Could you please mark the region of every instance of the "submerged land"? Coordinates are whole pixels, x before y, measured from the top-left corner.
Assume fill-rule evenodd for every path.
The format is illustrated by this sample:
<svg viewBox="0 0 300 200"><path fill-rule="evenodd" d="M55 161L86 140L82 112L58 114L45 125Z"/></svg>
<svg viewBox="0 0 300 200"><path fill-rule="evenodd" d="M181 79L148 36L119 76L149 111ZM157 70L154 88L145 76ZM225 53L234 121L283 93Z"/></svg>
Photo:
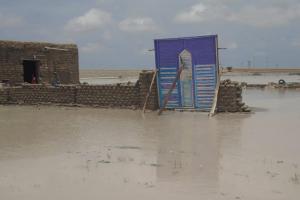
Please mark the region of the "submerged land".
<svg viewBox="0 0 300 200"><path fill-rule="evenodd" d="M220 72L223 80L227 79L231 79L233 81L243 82L255 87L259 88L267 86L270 83L278 83L278 81L282 79L289 83L298 83L296 88L300 88L300 68L233 68L229 71L227 68L223 68ZM81 69L80 72L80 80L83 84L85 82L91 84L102 84L115 83L122 82L120 83L135 82L138 78L139 74L141 70L129 70L119 69L115 70L107 69Z"/></svg>
<svg viewBox="0 0 300 200"><path fill-rule="evenodd" d="M197 113L168 111L159 117L156 112L148 112L144 114L138 110L129 110L90 108L39 106L0 106L0 199L18 200L16 199L33 200L72 199L76 200L101 198L130 200L135 199L171 199L175 200L190 199L218 199L274 200L281 199L298 200L300 195L300 158L297 153L300 149L299 141L300 99L300 89L266 89L246 88L243 95L243 101L252 108L252 113L219 114L209 119L206 113ZM134 81L138 75L138 70L87 70L81 72L81 79L95 84ZM283 76L300 82L300 76L279 73L259 76L248 75L228 74L224 78L254 81L277 80Z"/></svg>
<svg viewBox="0 0 300 200"><path fill-rule="evenodd" d="M175 199L250 199L283 199L298 200L300 195L300 158L297 154L300 150L299 122L300 116L299 110L300 90L267 90L247 89L244 94L244 99L254 110L254 114L220 114L209 120L206 114L195 113L167 112L159 118L155 112L143 114L139 111L38 106L0 106L0 197L9 200L70 199L76 200L97 198L110 199Z"/></svg>

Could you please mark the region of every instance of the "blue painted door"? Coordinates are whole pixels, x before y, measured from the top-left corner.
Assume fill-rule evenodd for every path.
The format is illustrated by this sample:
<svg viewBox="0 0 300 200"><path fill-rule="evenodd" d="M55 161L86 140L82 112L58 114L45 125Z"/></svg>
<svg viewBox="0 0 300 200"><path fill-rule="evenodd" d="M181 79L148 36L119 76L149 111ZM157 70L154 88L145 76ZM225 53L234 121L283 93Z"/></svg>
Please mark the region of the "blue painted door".
<svg viewBox="0 0 300 200"><path fill-rule="evenodd" d="M162 105L164 101L165 96L171 88L172 85L176 77L177 73L178 70L176 66L166 66L160 68L158 74L159 95L159 99L160 105ZM166 108L177 108L181 107L179 83L179 81L178 81L170 96L169 95L169 100L166 106Z"/></svg>
<svg viewBox="0 0 300 200"><path fill-rule="evenodd" d="M156 40L155 43L156 63L158 71L158 75L159 97L159 102L162 106L166 93L167 94L170 89L172 84L176 78L177 73L179 69L179 55L182 51L184 42L182 40L174 39L169 40ZM169 100L165 108L180 108L182 103L181 102L181 98L180 81L177 81L176 85L173 91L169 97Z"/></svg>
<svg viewBox="0 0 300 200"><path fill-rule="evenodd" d="M218 61L217 60L217 36L213 36L208 36L188 38L180 38L155 40L155 48L156 64L158 71L158 77L159 99L160 105L161 105L172 84L176 77L179 67L184 63L185 67L179 80L177 81L176 86L169 98L169 101L166 108L195 108L208 112L212 105L216 86ZM190 59L187 55L187 51L190 55ZM183 53L186 54L181 57L179 56Z"/></svg>
<svg viewBox="0 0 300 200"><path fill-rule="evenodd" d="M216 77L216 67L213 63L212 65L195 65L194 68L194 77L195 97L195 107L203 111L210 111L211 108L213 103L215 93L216 83L217 82Z"/></svg>

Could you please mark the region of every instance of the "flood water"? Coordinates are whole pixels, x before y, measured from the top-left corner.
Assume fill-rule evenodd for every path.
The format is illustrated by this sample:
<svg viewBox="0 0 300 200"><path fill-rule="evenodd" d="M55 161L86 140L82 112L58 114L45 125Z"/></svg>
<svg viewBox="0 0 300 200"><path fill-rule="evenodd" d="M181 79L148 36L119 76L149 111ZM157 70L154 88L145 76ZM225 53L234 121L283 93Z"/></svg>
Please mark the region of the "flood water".
<svg viewBox="0 0 300 200"><path fill-rule="evenodd" d="M197 113L166 112L161 116L157 116L156 112L151 112L144 115L139 111L80 108L21 106L0 106L0 199L11 200L48 200L117 199L128 200L147 199L152 200L213 199L298 200L300 196L300 124L300 90L247 90L244 94L244 101L255 109L253 114L220 114L209 120L207 114Z"/></svg>
<svg viewBox="0 0 300 200"><path fill-rule="evenodd" d="M289 83L298 82L300 82L300 75L294 74L296 75L291 75L284 73L277 73L259 74L255 75L251 74L229 73L226 73L221 76L222 80L230 79L231 81L245 82L249 84L267 84L272 82L277 83L278 83L278 81L282 79ZM98 70L93 70L91 74L85 74L81 76L80 81L82 83L87 83L91 85L104 84L129 83L127 82L130 82L135 83L138 79L138 75L139 74L134 71L132 72L128 72L128 74L125 74L119 71L120 77L116 76L112 76L114 73L117 74L119 73L115 72L108 75L112 75L110 76L105 75L104 71Z"/></svg>
<svg viewBox="0 0 300 200"><path fill-rule="evenodd" d="M300 82L300 75L291 75L283 73L265 74L260 74L256 75L250 74L243 74L235 73L237 74L232 73L228 73L228 74L221 75L223 80L228 79L233 80L231 81L245 82L249 84L267 84L272 82L274 83L278 83L278 81L282 79L289 83L296 82Z"/></svg>

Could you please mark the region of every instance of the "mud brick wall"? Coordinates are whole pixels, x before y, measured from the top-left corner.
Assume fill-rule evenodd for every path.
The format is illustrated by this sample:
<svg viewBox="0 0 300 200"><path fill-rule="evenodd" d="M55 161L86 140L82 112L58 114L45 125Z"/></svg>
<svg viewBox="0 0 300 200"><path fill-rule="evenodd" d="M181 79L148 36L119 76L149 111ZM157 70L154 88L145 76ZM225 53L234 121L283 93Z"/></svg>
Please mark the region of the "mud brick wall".
<svg viewBox="0 0 300 200"><path fill-rule="evenodd" d="M8 102L8 90L2 89L0 87L0 104L7 104Z"/></svg>
<svg viewBox="0 0 300 200"><path fill-rule="evenodd" d="M38 85L30 86L32 85L25 86L8 88L9 99L9 103L24 104L29 104L50 103L67 104L71 104L75 103L75 92L76 87L72 86L62 86L55 88L56 87L46 86L48 87Z"/></svg>
<svg viewBox="0 0 300 200"><path fill-rule="evenodd" d="M35 104L47 103L64 104L78 104L90 106L108 107L127 108L142 108L144 104L146 96L148 92L154 72L142 72L138 81L134 84L97 85L62 85L58 87L54 87L47 85L33 85L27 84L16 87L7 87L0 90L0 104ZM154 110L158 109L158 98L156 86L156 81L152 89L150 97L148 100L147 109Z"/></svg>
<svg viewBox="0 0 300 200"><path fill-rule="evenodd" d="M242 85L237 82L233 82L229 80L225 80L220 83L217 106L217 112L250 112L250 109L242 101Z"/></svg>
<svg viewBox="0 0 300 200"><path fill-rule="evenodd" d="M135 108L139 107L139 89L137 86L133 85L124 85L118 84L116 85L94 85L88 86L90 85L84 86L84 85L77 88L77 92L76 101L78 104L89 105L104 107L135 107Z"/></svg>
<svg viewBox="0 0 300 200"><path fill-rule="evenodd" d="M125 84L107 85L71 85L55 87L42 85L25 85L17 87L8 87L0 89L0 104L36 104L45 103L68 104L80 104L90 106L125 108L142 108L145 102L146 97L150 87L154 72L145 71L140 74L139 79L136 84L124 85ZM227 80L221 82L219 92L217 107L217 112L250 112L250 109L242 101L242 86L238 83ZM157 110L159 107L158 102L157 85L155 81L148 100L147 109L152 110Z"/></svg>
<svg viewBox="0 0 300 200"><path fill-rule="evenodd" d="M73 44L63 44L41 43L26 42L4 41L0 41L0 80L9 80L11 84L23 83L24 80L23 75L23 60L32 60L37 62L39 67L39 76L42 82L50 83L54 79L53 74L56 71L60 79L61 83L66 84L74 84L79 83L79 73L78 50L77 46Z"/></svg>
<svg viewBox="0 0 300 200"><path fill-rule="evenodd" d="M144 72L140 73L139 79L140 91L140 106L143 107L146 99L146 97L149 91L152 79L153 79L154 73L153 71L142 71ZM155 77L155 81L154 83L148 99L146 109L152 110L156 110L159 109L158 97L157 86L157 82Z"/></svg>

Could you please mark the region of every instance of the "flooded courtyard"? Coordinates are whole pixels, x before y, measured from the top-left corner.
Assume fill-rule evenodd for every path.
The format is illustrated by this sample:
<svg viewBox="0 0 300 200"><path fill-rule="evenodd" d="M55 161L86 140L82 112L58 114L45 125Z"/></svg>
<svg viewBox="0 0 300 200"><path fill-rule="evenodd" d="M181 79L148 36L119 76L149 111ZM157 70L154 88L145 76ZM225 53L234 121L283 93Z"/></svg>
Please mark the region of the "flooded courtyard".
<svg viewBox="0 0 300 200"><path fill-rule="evenodd" d="M0 106L0 199L12 200L67 199L79 200L84 199L163 199L179 200L186 199L262 199L281 199L298 200L300 196L300 135L299 127L300 117L300 90L267 90L247 89L244 94L244 101L255 111L250 114L220 114L211 119L204 113L165 112L161 117L155 112L149 112L144 115L139 111L128 110L34 106Z"/></svg>

